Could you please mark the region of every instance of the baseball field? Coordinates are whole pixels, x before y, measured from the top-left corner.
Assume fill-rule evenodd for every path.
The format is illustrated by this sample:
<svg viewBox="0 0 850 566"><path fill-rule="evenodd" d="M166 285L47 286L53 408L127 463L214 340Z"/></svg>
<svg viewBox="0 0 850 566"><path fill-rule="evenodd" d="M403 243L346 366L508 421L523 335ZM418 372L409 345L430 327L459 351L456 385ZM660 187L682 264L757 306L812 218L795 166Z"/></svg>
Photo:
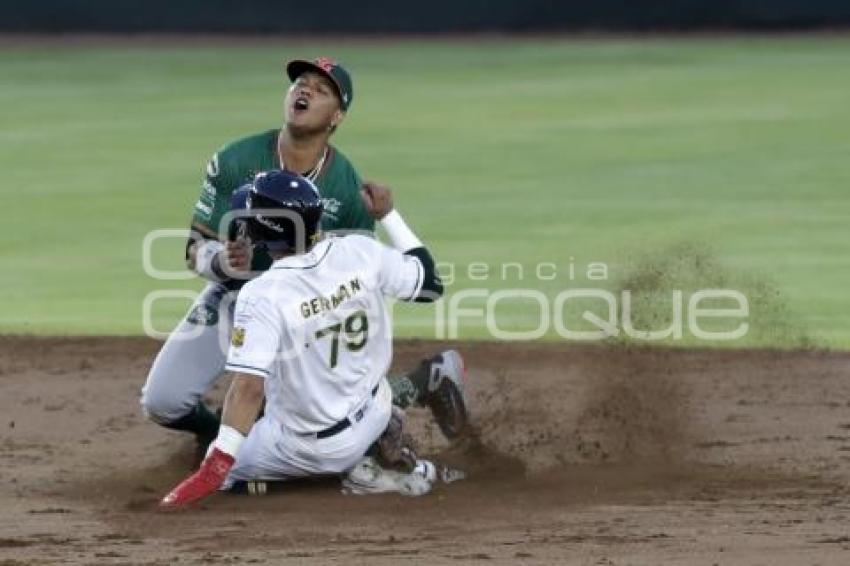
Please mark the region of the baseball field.
<svg viewBox="0 0 850 566"><path fill-rule="evenodd" d="M849 76L850 38L841 35L731 36L656 38L563 38L414 41L137 40L0 38L0 155L3 213L0 349L0 564L377 563L706 564L847 564L850 432L850 260ZM167 333L184 313L201 280L155 278L153 270L182 274L184 237L157 231L186 229L209 156L227 140L280 125L286 58L324 54L341 58L354 73L355 103L333 142L369 177L394 186L398 207L434 252L449 287L442 307L396 307L397 367L404 367L446 344L466 354L476 435L449 446L417 410L412 423L425 453L468 470L470 479L414 501L392 496L345 498L330 484L294 485L291 491L262 498L220 496L185 514L157 513L156 501L194 465L191 441L143 421L137 395L160 342L144 334ZM599 317L608 319L603 295L616 302L612 336L587 344L564 334L600 330ZM676 328L675 303L682 306L681 329L651 341L628 333L622 312L628 300L635 329ZM726 312L694 326L697 293L718 290L727 294L702 303Z"/></svg>

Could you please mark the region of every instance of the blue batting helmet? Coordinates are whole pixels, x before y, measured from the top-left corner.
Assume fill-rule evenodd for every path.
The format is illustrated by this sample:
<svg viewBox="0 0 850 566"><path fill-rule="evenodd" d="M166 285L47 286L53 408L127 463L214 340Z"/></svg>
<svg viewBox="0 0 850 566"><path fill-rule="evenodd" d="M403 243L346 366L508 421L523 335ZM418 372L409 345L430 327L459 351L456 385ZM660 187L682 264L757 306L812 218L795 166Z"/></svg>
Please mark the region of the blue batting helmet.
<svg viewBox="0 0 850 566"><path fill-rule="evenodd" d="M323 210L323 206L318 189L312 182L296 174L281 170L271 170L257 175L244 197L245 201L247 234L254 243L264 243L270 250L302 252L310 248L316 239Z"/></svg>

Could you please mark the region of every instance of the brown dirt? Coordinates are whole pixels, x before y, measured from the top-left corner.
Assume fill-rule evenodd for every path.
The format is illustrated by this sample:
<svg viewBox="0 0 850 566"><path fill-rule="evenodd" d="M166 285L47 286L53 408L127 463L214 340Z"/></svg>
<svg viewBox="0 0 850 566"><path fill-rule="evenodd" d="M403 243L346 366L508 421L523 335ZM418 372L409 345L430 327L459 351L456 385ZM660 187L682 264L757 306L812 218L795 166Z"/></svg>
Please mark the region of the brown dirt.
<svg viewBox="0 0 850 566"><path fill-rule="evenodd" d="M264 498L218 495L196 509L178 513L158 513L155 503L194 464L192 441L142 420L137 405L138 392L158 343L136 338L0 338L0 564L230 564L331 563L359 564L556 563L605 565L648 564L847 564L850 559L848 468L850 456L850 353L658 349L479 343L458 345L467 357L477 437L447 447L421 410L413 415L414 431L424 451L470 470L471 478L414 501L397 496L344 497L333 483L300 484ZM443 346L432 342L402 342L397 345L397 367L404 367Z"/></svg>

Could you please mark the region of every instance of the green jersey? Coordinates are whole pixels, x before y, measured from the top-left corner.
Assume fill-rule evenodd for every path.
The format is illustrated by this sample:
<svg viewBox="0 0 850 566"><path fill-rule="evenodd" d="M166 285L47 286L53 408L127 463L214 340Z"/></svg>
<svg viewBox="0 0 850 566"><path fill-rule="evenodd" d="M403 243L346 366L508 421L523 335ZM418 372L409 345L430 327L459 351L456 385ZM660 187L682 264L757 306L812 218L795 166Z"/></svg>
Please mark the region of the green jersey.
<svg viewBox="0 0 850 566"><path fill-rule="evenodd" d="M265 132L240 139L226 145L215 154L208 164L204 183L194 210L193 227L207 236L225 240L227 236L227 226L220 226L223 215L231 209L231 194L241 186L251 182L257 173L279 168L277 144L280 129L273 129ZM324 206L322 229L326 231L337 230L374 230L374 221L368 214L360 196L361 178L347 158L330 145L322 169L314 182L320 191Z"/></svg>

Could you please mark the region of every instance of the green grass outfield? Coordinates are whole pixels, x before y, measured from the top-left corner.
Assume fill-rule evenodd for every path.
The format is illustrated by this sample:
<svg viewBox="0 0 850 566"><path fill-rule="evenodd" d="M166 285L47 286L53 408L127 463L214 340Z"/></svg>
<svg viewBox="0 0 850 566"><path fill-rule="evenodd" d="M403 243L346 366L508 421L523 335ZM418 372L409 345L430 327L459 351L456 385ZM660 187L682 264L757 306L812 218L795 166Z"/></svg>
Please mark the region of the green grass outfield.
<svg viewBox="0 0 850 566"><path fill-rule="evenodd" d="M752 299L749 335L726 345L753 345L850 347L850 103L850 36L807 36L621 40L496 40L444 42L273 44L168 47L125 44L16 46L6 42L0 50L0 165L2 172L2 260L0 333L139 334L144 296L156 289L199 289L199 281L156 281L143 273L141 255L143 237L154 228L186 228L206 160L224 141L279 124L284 89L283 58L334 54L353 69L356 92L352 112L334 140L367 177L385 180L396 188L398 206L443 262L455 264L451 295L470 288L540 290L550 303L561 290L593 286L616 290L631 284L642 302L640 320L664 326L669 290L718 286L736 288ZM493 319L504 330L528 330L537 326L536 303L517 298L499 301ZM434 336L434 310L404 307L397 318L398 335ZM168 330L186 310L185 300L156 301L152 309L155 328ZM154 247L154 260L160 269L180 269L184 241L173 238ZM490 335L482 317L462 317L458 338L482 338ZM586 280L587 262L603 262L610 268L606 282ZM563 316L570 327L583 309L574 303ZM478 261L491 268L487 281L472 280L483 270ZM460 303L466 309L484 304L481 297ZM684 344L700 344L686 330ZM535 265L548 264L538 279Z"/></svg>

